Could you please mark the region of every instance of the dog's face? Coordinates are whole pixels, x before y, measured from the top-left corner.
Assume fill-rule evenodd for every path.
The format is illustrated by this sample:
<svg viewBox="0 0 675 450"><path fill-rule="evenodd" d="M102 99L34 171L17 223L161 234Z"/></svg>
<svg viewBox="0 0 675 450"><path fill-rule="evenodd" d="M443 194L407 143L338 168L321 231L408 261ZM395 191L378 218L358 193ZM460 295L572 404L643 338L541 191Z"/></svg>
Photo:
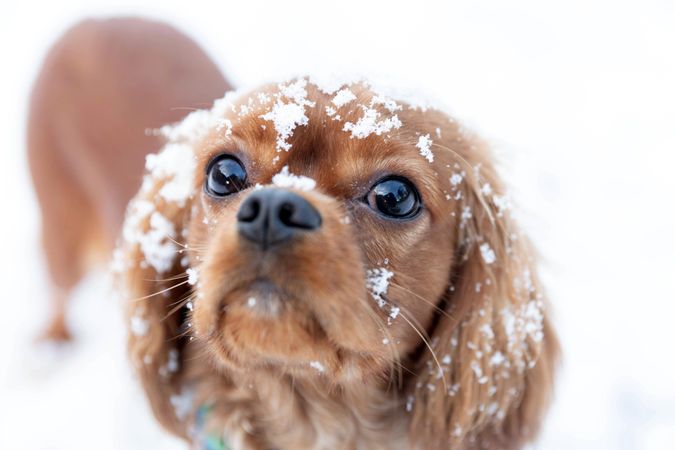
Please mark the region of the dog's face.
<svg viewBox="0 0 675 450"><path fill-rule="evenodd" d="M364 372L384 373L394 360L418 347L448 284L455 235L453 223L458 221L457 201L449 200L451 163L445 151L433 152L429 159L421 154L419 142L431 144L439 127L447 128L447 120L437 115L434 120L419 122L421 113L398 105L379 104L373 93L358 85L347 91L353 99L338 109L332 101L333 97L302 81L271 88L239 98L222 118L225 126L214 126L195 148L198 159L189 229L190 264L200 273L193 314L194 331L223 364L235 368L270 367L315 376L328 373L340 380L362 379ZM300 107L307 123L293 125L287 149L279 148L280 136L274 121L285 121L283 104ZM363 135L344 128L347 123L356 124L366 114L378 115L377 122L396 120L411 125L378 133L364 128ZM299 100L287 96L283 90L304 91Z"/></svg>
<svg viewBox="0 0 675 450"><path fill-rule="evenodd" d="M397 385L390 402L410 424L409 436L431 448L458 445L484 432L498 448L525 441L535 433L550 390L557 345L548 328L530 249L511 219L504 191L486 147L442 113L393 100L358 82L329 90L300 79L240 95L228 95L209 111L196 112L166 132L169 141L161 153L149 156L143 187L128 209L120 263L130 303L130 354L158 417L168 428L184 433L169 399L181 390L181 373L197 367L220 379L247 381L250 373L338 387L341 393L356 387L388 396L387 386Z"/></svg>

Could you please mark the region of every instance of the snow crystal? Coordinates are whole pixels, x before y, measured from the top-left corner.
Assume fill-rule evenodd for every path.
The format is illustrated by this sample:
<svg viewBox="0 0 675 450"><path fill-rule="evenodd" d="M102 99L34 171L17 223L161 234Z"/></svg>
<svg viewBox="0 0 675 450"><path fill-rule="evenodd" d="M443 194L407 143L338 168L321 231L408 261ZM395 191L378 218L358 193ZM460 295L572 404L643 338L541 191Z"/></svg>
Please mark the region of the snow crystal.
<svg viewBox="0 0 675 450"><path fill-rule="evenodd" d="M376 94L371 101L371 107L375 105L380 104L384 106L389 112L394 112L398 110L402 110L402 107L396 103L393 99L389 98L384 95L380 94Z"/></svg>
<svg viewBox="0 0 675 450"><path fill-rule="evenodd" d="M486 264L491 264L495 262L496 258L495 253L488 243L484 243L480 245L480 249L481 255Z"/></svg>
<svg viewBox="0 0 675 450"><path fill-rule="evenodd" d="M425 134L427 135L420 136L416 146L420 150L420 154L427 159L430 163L434 161L434 156L431 150L431 146L433 142L430 138L430 134Z"/></svg>
<svg viewBox="0 0 675 450"><path fill-rule="evenodd" d="M272 121L277 132L277 150L283 150L288 151L292 146L286 141L292 136L294 129L298 126L308 125L308 118L305 114L305 108L295 103L285 103L278 101L270 112L260 116L264 120Z"/></svg>
<svg viewBox="0 0 675 450"><path fill-rule="evenodd" d="M325 372L325 368L321 362L317 361L311 361L309 364L310 366L316 370L321 373Z"/></svg>
<svg viewBox="0 0 675 450"><path fill-rule="evenodd" d="M494 366L498 366L502 364L505 360L504 356L500 351L496 351L492 356L490 360L490 364Z"/></svg>
<svg viewBox="0 0 675 450"><path fill-rule="evenodd" d="M453 173L450 178L449 180L450 180L451 185L456 186L460 184L463 179L463 173Z"/></svg>
<svg viewBox="0 0 675 450"><path fill-rule="evenodd" d="M541 342L543 339L543 314L541 306L538 301L534 300L529 302L524 308L523 316L524 322L524 331L536 342Z"/></svg>
<svg viewBox="0 0 675 450"><path fill-rule="evenodd" d="M254 297L249 297L247 300L247 306L250 308L254 308L257 303L257 299Z"/></svg>
<svg viewBox="0 0 675 450"><path fill-rule="evenodd" d="M161 273L170 269L177 255L175 243L170 240L175 234L174 224L154 210L154 205L150 202L143 200L136 200L131 202L123 230L123 236L126 242L139 245L141 250L145 256L145 261L155 268L157 272ZM141 225L146 219L150 216L148 232L144 232Z"/></svg>
<svg viewBox="0 0 675 450"><path fill-rule="evenodd" d="M405 406L407 412L411 412L413 407L414 401L414 397L411 395L410 394L407 398L406 404L406 408Z"/></svg>
<svg viewBox="0 0 675 450"><path fill-rule="evenodd" d="M360 117L356 123L346 122L343 128L343 131L350 131L352 138L364 139L372 134L381 135L394 129L400 128L402 124L397 115L392 116L382 120L381 115L378 111L372 108L363 107L364 113L362 117Z"/></svg>
<svg viewBox="0 0 675 450"><path fill-rule="evenodd" d="M489 323L485 323L480 327L480 331L484 334L487 339L491 339L494 338L494 332L490 324Z"/></svg>
<svg viewBox="0 0 675 450"><path fill-rule="evenodd" d="M168 358L167 365L166 367L169 373L174 373L178 371L179 367L178 359L179 355L178 351L175 349L171 349L168 354Z"/></svg>
<svg viewBox="0 0 675 450"><path fill-rule="evenodd" d="M173 223L171 222L158 212L153 212L150 218L150 228L147 233L140 237L139 243L148 263L159 273L167 272L172 266L176 256L176 247L173 241L167 239L174 236L175 230Z"/></svg>
<svg viewBox="0 0 675 450"><path fill-rule="evenodd" d="M284 150L287 151L292 147L287 141L292 136L296 127L307 125L309 120L305 113L305 106L313 107L314 103L306 100L307 92L305 88L307 82L303 77L295 82L287 85L279 85L280 94L291 100L288 104L279 98L273 107L271 111L259 116L262 119L273 122L277 135L276 147L278 151Z"/></svg>
<svg viewBox="0 0 675 450"><path fill-rule="evenodd" d="M133 335L138 336L145 336L149 329L149 322L145 319L137 315L132 317L131 318L130 325L130 329Z"/></svg>
<svg viewBox="0 0 675 450"><path fill-rule="evenodd" d="M371 295L376 301L381 309L385 306L386 302L382 296L386 294L389 286L389 281L394 275L394 273L382 267L367 270L366 275L366 288L370 291Z"/></svg>
<svg viewBox="0 0 675 450"><path fill-rule="evenodd" d="M391 320L396 319L400 312L400 308L392 305L389 316Z"/></svg>
<svg viewBox="0 0 675 450"><path fill-rule="evenodd" d="M471 209L469 206L465 206L463 209L460 217L463 224L465 223L472 218L472 214Z"/></svg>
<svg viewBox="0 0 675 450"><path fill-rule="evenodd" d="M183 389L180 394L175 394L170 396L170 402L174 409L177 418L182 421L186 419L188 415L193 409L194 395L194 391Z"/></svg>
<svg viewBox="0 0 675 450"><path fill-rule="evenodd" d="M191 285L195 285L198 281L199 274L198 273L195 269L189 268L188 268L186 272L188 276L187 282Z"/></svg>
<svg viewBox="0 0 675 450"><path fill-rule="evenodd" d="M284 188L292 188L304 191L309 191L315 188L316 182L311 178L305 176L290 174L288 166L284 166L281 171L273 176L272 183L277 186Z"/></svg>
<svg viewBox="0 0 675 450"><path fill-rule="evenodd" d="M221 98L215 101L210 110L198 110L189 114L181 121L176 124L168 125L163 126L160 131L166 138L169 142L194 142L207 134L214 128L222 123L222 116L229 110L234 112L233 100L240 95L240 91L229 91Z"/></svg>
<svg viewBox="0 0 675 450"><path fill-rule="evenodd" d="M232 124L231 120L227 119L221 119L217 126L216 127L216 131L221 131L222 129L226 129L225 134L227 136L231 135L232 133L233 124Z"/></svg>
<svg viewBox="0 0 675 450"><path fill-rule="evenodd" d="M470 366L477 378L482 378L483 376L483 371L480 365L477 361L472 361L470 365Z"/></svg>
<svg viewBox="0 0 675 450"><path fill-rule="evenodd" d="M295 82L287 84L281 84L278 86L281 94L296 103L301 104L309 103L306 98L307 92L305 88L307 84L307 80L304 78L298 78Z"/></svg>
<svg viewBox="0 0 675 450"><path fill-rule="evenodd" d="M356 99L356 97L352 91L348 88L345 88L337 92L337 93L332 100L332 103L338 108L339 108Z"/></svg>
<svg viewBox="0 0 675 450"><path fill-rule="evenodd" d="M508 196L501 196L493 195L492 199L495 205L498 209L498 210L497 214L500 218L506 210L507 211L510 207L510 203L507 197Z"/></svg>
<svg viewBox="0 0 675 450"><path fill-rule="evenodd" d="M502 322L503 328L508 340L508 348L511 354L511 360L522 370L525 364L523 350L527 350L528 346L528 338L536 343L541 342L544 336L543 331L543 304L540 299L535 299L523 304L516 306L506 307L501 310ZM529 361L529 367L533 366L534 361Z"/></svg>
<svg viewBox="0 0 675 450"><path fill-rule="evenodd" d="M152 178L156 180L167 178L170 179L160 189L159 194L168 201L177 203L181 207L192 194L193 187L194 171L196 167L196 162L192 148L188 145L175 143L169 143L164 147L162 151L156 154L149 154L146 158L146 169Z"/></svg>

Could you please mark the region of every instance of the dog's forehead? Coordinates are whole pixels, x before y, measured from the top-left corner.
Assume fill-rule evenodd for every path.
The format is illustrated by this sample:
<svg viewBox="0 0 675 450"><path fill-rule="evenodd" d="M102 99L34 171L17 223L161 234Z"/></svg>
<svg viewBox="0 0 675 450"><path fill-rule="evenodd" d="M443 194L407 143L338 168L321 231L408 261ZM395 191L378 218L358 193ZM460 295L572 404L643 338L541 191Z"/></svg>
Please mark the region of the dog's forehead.
<svg viewBox="0 0 675 450"><path fill-rule="evenodd" d="M374 176L392 174L406 175L432 187L444 165L444 156L435 151L434 142L440 139L440 128L448 118L437 112L427 112L376 92L364 83L344 84L336 89L326 90L302 78L284 83L266 86L232 98L214 132L229 145L239 150L253 171L254 181L264 183L287 165L292 173L313 177L320 186L337 188L344 184L354 185L363 182L372 182Z"/></svg>

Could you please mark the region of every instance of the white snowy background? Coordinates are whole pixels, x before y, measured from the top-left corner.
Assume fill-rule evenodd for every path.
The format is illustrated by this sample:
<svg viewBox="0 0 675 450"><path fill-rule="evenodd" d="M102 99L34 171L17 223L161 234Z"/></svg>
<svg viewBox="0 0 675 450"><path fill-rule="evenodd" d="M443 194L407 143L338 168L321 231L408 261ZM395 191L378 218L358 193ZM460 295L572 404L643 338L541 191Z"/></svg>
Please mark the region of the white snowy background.
<svg viewBox="0 0 675 450"><path fill-rule="evenodd" d="M0 179L1 183L0 234L3 238L0 278L0 449L182 449L186 446L164 434L154 422L127 365L120 306L110 297L104 272L91 275L75 293L71 321L78 338L72 348L59 355L36 351L31 342L47 311L48 285L38 242L39 219L25 159L25 121L30 87L48 46L71 24L85 17L130 14L169 20L201 43L235 83L250 84L326 67L388 76L427 92L449 106L456 116L490 140L501 158L524 222L544 257L543 271L564 349L564 362L554 403L544 433L534 448L546 450L675 449L675 194L675 1L572 0L551 2L533 0L442 2L374 2L364 1L306 2L127 0L61 0L44 4L26 0L3 3L0 19Z"/></svg>

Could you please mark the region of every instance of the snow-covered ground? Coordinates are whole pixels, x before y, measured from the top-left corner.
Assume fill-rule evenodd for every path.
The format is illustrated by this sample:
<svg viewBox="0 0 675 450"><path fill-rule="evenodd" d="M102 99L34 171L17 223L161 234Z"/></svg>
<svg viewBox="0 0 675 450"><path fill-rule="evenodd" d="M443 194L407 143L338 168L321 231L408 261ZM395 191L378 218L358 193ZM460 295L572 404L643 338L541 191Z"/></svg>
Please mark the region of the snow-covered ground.
<svg viewBox="0 0 675 450"><path fill-rule="evenodd" d="M554 2L527 0L476 2L370 2L351 0L320 4L316 2L210 2L111 0L96 5L86 0L60 0L49 5L27 0L4 5L0 20L0 99L0 176L2 199L0 235L4 238L0 285L2 289L2 319L0 323L0 449L179 449L185 447L162 433L151 417L126 363L120 308L109 296L104 274L92 274L76 292L71 321L77 333L76 345L65 353L36 352L30 341L46 315L47 283L38 244L38 216L24 157L24 126L29 88L48 45L71 23L87 15L138 14L169 20L197 38L235 82L249 84L326 67L391 76L407 86L417 86L446 103L455 114L494 143L522 210L522 218L544 256L544 272L566 356L555 401L544 434L535 448L546 450L673 449L675 439L675 215L672 208L675 191L675 4L672 0L610 1L573 0Z"/></svg>

